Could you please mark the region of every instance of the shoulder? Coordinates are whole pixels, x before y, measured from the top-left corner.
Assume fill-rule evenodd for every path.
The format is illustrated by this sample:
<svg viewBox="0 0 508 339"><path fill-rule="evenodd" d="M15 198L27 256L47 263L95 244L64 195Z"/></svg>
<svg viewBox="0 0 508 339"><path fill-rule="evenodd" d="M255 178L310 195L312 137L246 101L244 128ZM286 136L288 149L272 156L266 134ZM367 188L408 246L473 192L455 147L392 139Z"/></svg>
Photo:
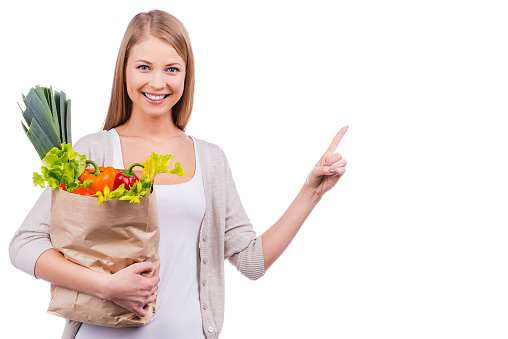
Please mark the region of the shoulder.
<svg viewBox="0 0 508 339"><path fill-rule="evenodd" d="M197 146L199 154L207 157L208 158L216 159L218 158L226 160L226 157L224 151L217 145L213 143L202 140L195 137L193 137L196 141Z"/></svg>
<svg viewBox="0 0 508 339"><path fill-rule="evenodd" d="M87 149L98 148L98 149L106 147L110 141L110 137L107 131L103 130L95 133L89 134L81 138L74 144L73 148L77 151L83 151Z"/></svg>
<svg viewBox="0 0 508 339"><path fill-rule="evenodd" d="M230 170L227 158L223 150L217 145L213 143L202 140L194 137L196 141L198 152L199 158L201 165L202 172L205 176L210 175L210 178L214 180L219 180L219 178L225 178L223 175L230 172Z"/></svg>
<svg viewBox="0 0 508 339"><path fill-rule="evenodd" d="M113 151L113 142L111 137L108 131L102 130L101 131L87 135L79 139L73 146L74 150L81 154L85 154L87 158L93 160L99 164L109 165L112 163Z"/></svg>

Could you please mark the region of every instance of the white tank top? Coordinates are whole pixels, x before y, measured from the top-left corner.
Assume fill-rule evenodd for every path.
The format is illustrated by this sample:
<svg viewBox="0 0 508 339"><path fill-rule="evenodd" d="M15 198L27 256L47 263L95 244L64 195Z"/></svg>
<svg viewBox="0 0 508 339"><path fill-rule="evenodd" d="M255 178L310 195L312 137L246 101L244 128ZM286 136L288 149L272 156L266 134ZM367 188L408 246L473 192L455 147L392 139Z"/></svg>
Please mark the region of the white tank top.
<svg viewBox="0 0 508 339"><path fill-rule="evenodd" d="M83 323L75 339L111 339L115 338L128 339L179 339L183 338L194 339L204 339L199 297L199 267L198 246L200 227L205 211L205 198L196 143L193 138L195 152L196 166L195 174L191 180L182 184L168 185L155 185L154 189L156 196L161 239L159 248L160 260L160 281L157 298L155 316L144 326L129 328L112 328L93 325ZM123 163L120 138L113 128L110 132L114 145L114 168L124 168Z"/></svg>

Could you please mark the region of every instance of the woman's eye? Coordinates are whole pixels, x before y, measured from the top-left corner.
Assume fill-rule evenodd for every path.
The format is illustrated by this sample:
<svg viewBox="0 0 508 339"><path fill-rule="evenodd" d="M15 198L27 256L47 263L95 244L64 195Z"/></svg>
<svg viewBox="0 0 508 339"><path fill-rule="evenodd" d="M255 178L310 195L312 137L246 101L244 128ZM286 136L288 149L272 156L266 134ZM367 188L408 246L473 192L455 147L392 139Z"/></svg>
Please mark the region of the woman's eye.
<svg viewBox="0 0 508 339"><path fill-rule="evenodd" d="M169 67L167 71L170 73L175 73L179 71L179 69L174 67Z"/></svg>
<svg viewBox="0 0 508 339"><path fill-rule="evenodd" d="M144 71L149 70L149 67L146 65L141 65L137 67L139 69Z"/></svg>

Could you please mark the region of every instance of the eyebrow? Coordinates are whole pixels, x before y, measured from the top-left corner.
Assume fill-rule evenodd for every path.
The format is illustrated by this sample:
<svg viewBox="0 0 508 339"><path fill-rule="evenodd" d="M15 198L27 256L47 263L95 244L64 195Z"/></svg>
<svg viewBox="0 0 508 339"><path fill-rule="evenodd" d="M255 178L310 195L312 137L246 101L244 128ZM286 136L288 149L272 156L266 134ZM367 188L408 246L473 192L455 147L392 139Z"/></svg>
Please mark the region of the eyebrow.
<svg viewBox="0 0 508 339"><path fill-rule="evenodd" d="M140 59L135 61L136 62L140 62L145 63L151 65L152 65L152 63L146 60ZM177 62L173 62L175 63L171 63L164 65L167 66L172 66L177 65L181 66L181 64Z"/></svg>

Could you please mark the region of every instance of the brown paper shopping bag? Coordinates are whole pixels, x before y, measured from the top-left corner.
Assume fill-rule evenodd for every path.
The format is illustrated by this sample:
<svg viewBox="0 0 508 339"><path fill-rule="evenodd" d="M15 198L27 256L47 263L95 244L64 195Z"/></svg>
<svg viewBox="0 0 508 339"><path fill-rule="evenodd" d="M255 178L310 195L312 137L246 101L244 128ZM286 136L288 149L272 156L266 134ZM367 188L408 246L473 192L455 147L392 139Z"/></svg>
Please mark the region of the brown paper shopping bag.
<svg viewBox="0 0 508 339"><path fill-rule="evenodd" d="M57 189L52 191L50 233L53 246L62 253L67 259L96 271L111 274L135 262L151 261L155 269L159 269L159 259L158 250L160 237L156 205L155 193L141 199L141 204L112 199L97 205L97 198L70 193ZM148 322L155 315L155 303L151 304L148 314L142 318L110 301L105 300L58 286L51 285L51 300L47 312L72 320L110 327L124 327L139 326Z"/></svg>

